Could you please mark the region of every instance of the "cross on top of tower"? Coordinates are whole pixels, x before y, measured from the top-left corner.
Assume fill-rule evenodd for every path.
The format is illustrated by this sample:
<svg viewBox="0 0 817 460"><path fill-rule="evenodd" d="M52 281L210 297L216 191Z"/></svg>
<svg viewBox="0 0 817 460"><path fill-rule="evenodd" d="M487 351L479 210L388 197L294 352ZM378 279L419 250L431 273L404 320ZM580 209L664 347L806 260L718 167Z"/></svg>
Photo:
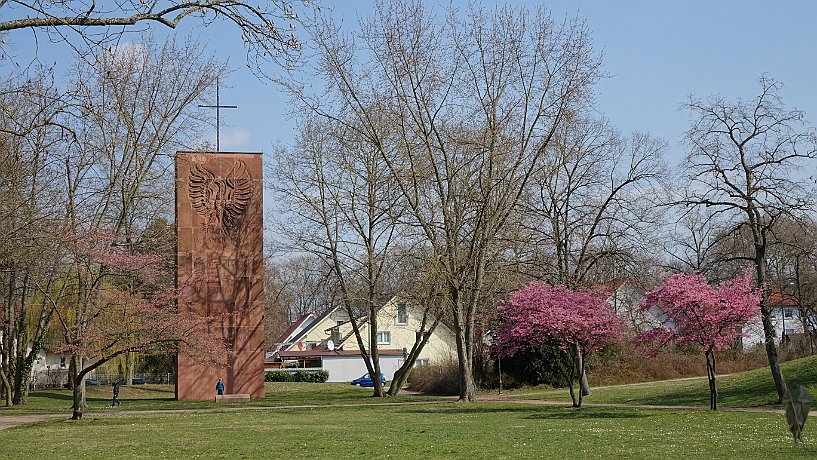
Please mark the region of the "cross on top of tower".
<svg viewBox="0 0 817 460"><path fill-rule="evenodd" d="M225 108L237 108L236 105L220 105L219 79L216 78L216 105L199 105L200 108L216 108L216 151L220 151L220 109Z"/></svg>

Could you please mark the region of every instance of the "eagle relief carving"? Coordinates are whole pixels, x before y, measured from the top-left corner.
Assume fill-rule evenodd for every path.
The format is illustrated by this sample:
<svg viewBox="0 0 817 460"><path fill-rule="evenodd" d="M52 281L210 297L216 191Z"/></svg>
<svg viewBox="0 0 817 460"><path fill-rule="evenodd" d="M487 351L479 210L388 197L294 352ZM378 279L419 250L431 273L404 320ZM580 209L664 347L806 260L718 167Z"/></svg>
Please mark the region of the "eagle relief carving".
<svg viewBox="0 0 817 460"><path fill-rule="evenodd" d="M226 237L234 236L241 223L241 219L247 209L252 196L252 184L250 175L243 161L236 161L226 177L218 177L203 167L194 163L190 169L188 185L188 195L193 209L204 218L204 233L217 232Z"/></svg>

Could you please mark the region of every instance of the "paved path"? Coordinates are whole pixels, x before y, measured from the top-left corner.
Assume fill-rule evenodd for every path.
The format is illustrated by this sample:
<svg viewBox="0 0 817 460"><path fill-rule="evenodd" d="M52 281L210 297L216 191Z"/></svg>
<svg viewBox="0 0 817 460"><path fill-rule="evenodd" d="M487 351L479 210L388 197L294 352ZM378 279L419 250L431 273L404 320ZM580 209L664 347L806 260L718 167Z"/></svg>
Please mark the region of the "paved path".
<svg viewBox="0 0 817 460"><path fill-rule="evenodd" d="M260 411L273 411L285 409L371 406L391 406L414 405L443 404L455 402L452 397L437 401L397 402L371 403L361 404L303 405L262 406L184 409L116 411L104 412L86 412L83 417L123 416L145 414L197 413L214 412ZM41 414L0 416L0 431L5 429L22 425L38 423L51 420L67 420L70 416L69 412L56 414ZM604 407L650 409L662 409L708 411L709 406L653 405L625 404L621 403L595 403L583 402L583 407ZM529 399L520 399L502 396L488 396L479 398L478 402L501 403L510 403L570 407L570 402ZM771 413L780 414L784 413L783 409L771 408L747 408L723 407L719 411L730 412ZM817 410L812 410L809 415L817 417Z"/></svg>
<svg viewBox="0 0 817 460"><path fill-rule="evenodd" d="M397 402L341 404L322 405L316 404L269 406L241 406L205 408L177 409L135 410L128 410L101 412L83 412L83 417L88 418L92 417L121 416L145 414L181 414L215 412L261 411L272 411L290 409L340 407L385 406L443 404L454 402L455 398L447 398L443 400L407 402ZM32 414L26 415L0 415L0 431L17 426L52 420L69 420L72 413L66 412L64 413Z"/></svg>

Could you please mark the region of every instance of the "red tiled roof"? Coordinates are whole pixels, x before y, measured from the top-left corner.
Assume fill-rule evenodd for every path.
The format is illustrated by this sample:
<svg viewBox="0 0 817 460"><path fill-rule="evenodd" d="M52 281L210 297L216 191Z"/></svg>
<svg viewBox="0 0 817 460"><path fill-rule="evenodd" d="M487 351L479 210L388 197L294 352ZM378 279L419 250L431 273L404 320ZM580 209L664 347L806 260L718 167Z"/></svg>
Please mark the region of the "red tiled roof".
<svg viewBox="0 0 817 460"><path fill-rule="evenodd" d="M777 289L773 289L770 293L768 299L768 305L773 306L798 306L798 301L796 297L790 294L781 291Z"/></svg>

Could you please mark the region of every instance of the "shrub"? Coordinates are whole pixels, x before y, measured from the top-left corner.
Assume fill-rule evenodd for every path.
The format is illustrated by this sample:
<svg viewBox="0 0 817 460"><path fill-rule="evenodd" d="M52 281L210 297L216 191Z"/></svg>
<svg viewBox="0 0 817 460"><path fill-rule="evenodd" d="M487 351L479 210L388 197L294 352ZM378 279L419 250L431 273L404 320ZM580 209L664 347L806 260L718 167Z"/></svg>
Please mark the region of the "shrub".
<svg viewBox="0 0 817 460"><path fill-rule="evenodd" d="M325 383L329 376L328 371L324 370L313 371L299 370L293 373L284 371L269 371L265 372L265 382L294 382L317 383Z"/></svg>
<svg viewBox="0 0 817 460"><path fill-rule="evenodd" d="M412 370L408 390L426 394L443 395L459 395L458 367L456 361L450 361L445 363L441 364L420 367L416 367Z"/></svg>

